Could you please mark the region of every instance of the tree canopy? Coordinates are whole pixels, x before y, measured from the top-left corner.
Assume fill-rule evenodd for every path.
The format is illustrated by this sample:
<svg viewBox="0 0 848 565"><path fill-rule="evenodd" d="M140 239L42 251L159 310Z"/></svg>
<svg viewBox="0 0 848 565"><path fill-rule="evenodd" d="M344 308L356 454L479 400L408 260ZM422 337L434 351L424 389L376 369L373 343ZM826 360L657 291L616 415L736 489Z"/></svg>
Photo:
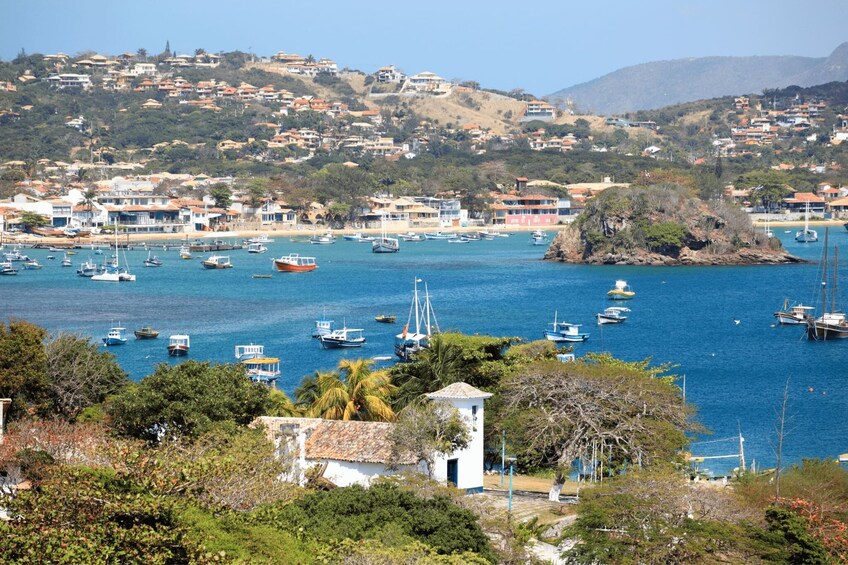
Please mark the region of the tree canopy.
<svg viewBox="0 0 848 565"><path fill-rule="evenodd" d="M252 381L246 374L242 366L201 362L191 360L176 365L158 364L154 372L112 399L109 404L108 410L116 430L123 435L144 440L155 444L164 439L186 438L193 439L217 424L226 423L237 425L247 425L256 417L262 414L269 403L269 387Z"/></svg>

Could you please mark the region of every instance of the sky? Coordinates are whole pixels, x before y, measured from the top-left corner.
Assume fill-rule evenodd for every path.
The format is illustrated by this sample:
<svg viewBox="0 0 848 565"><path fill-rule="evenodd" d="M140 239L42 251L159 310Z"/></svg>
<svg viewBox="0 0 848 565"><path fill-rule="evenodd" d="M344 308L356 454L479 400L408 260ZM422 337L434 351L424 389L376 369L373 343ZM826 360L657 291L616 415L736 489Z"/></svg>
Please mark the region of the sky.
<svg viewBox="0 0 848 565"><path fill-rule="evenodd" d="M596 78L626 66L661 60L708 56L790 55L824 57L848 38L848 1L844 0L619 0L535 0L530 3L468 0L325 0L316 2L279 0L0 0L0 59L9 61L23 49L27 54L63 52L72 55L90 50L109 56L144 48L152 55L163 51L167 41L174 52L193 54L198 47L213 52L240 50L267 57L279 51L333 59L339 66L371 73L391 63L410 75L429 70L445 78L476 81L484 87L508 90L519 88L539 96Z"/></svg>

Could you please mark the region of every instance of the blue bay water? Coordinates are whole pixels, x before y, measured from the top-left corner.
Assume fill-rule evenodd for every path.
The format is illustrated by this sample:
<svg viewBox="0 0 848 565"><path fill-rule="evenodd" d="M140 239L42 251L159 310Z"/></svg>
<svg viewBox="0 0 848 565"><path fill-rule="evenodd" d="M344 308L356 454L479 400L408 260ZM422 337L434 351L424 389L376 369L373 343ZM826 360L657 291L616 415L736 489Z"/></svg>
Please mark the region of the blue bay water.
<svg viewBox="0 0 848 565"><path fill-rule="evenodd" d="M129 342L109 349L135 380L151 373L157 363L173 363L166 351L168 334L191 334L191 359L232 362L234 345L253 343L265 344L266 354L281 357L283 374L277 386L290 394L304 375L334 368L342 358L391 355L394 336L406 321L415 276L426 281L441 329L538 340L557 310L559 320L582 324L592 337L575 348L578 355L588 351L607 351L627 361L652 357L654 363L676 363L675 373L686 375L687 399L698 406L700 421L714 432L704 440L726 439L742 431L747 456L762 466L774 465L775 425L785 383L789 380L789 421L783 454L793 462L805 457L831 457L848 450L848 390L845 385L848 342L808 342L801 327L775 327L772 314L787 299L810 303L818 297L818 265L662 268L570 265L540 261L545 247L530 246L528 234L458 245L444 241L402 242L400 254L372 255L369 245L339 240L335 245L309 245L278 238L263 255L232 251L233 270L207 271L195 260L180 260L177 251L154 250L164 262L162 269L141 266L148 253L138 248L127 252L127 258L138 279L136 283L100 283L76 276L75 269L60 267L61 254L47 262L47 250L25 250L46 265L41 271L22 271L17 277L0 277L0 319L23 318L54 331L72 331L100 340L110 326L120 324L131 330L147 324L161 331L159 340ZM323 350L310 335L315 321L322 313L349 327L364 328L367 344L359 350ZM626 324L596 327L594 315L608 305L605 294L617 278L626 279L636 292ZM320 267L312 273L293 274L275 273L270 259L292 252L315 256ZM775 230L791 252L817 262L824 243L796 244L784 230ZM693 451L704 456L736 452L733 441L696 445ZM733 460L711 460L709 467L720 472L736 465ZM848 232L831 229L831 241L845 248ZM399 323L391 325L374 322L376 314L395 314ZM91 253L84 250L73 258L76 265ZM253 273L274 274L271 279L252 279Z"/></svg>

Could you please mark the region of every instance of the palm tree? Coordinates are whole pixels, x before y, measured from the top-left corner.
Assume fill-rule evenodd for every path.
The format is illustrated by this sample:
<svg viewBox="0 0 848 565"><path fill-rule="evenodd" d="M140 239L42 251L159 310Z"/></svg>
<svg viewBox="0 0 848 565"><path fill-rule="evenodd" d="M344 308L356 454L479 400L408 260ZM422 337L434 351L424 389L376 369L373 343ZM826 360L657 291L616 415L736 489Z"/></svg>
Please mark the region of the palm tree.
<svg viewBox="0 0 848 565"><path fill-rule="evenodd" d="M415 401L424 394L438 390L449 385L463 380L462 370L463 366L463 351L461 347L451 343L437 335L431 338L429 347L418 352L413 361L401 368L398 391L395 396L394 407L400 409Z"/></svg>
<svg viewBox="0 0 848 565"><path fill-rule="evenodd" d="M390 408L389 400L395 389L388 374L383 371L371 372L371 360L354 360L342 360L339 365L340 372L316 372L314 376L306 378L296 392L297 404L305 408L306 416L342 420L379 421L393 421L396 413Z"/></svg>
<svg viewBox="0 0 848 565"><path fill-rule="evenodd" d="M87 224L90 225L92 220L92 215L93 205L97 195L96 190L89 188L82 194L83 200L82 202L88 212L87 219Z"/></svg>

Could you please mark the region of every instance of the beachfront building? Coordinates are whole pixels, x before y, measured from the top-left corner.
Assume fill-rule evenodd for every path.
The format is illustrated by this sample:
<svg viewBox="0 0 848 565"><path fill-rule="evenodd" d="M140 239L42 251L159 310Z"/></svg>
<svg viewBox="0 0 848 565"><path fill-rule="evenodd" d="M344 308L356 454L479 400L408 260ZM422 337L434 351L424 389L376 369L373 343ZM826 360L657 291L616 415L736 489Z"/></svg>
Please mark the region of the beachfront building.
<svg viewBox="0 0 848 565"><path fill-rule="evenodd" d="M468 219L468 210L462 209L460 200L455 198L442 198L434 197L420 196L412 199L430 208L438 210L439 225L442 227L455 227L465 225Z"/></svg>
<svg viewBox="0 0 848 565"><path fill-rule="evenodd" d="M265 417L257 418L253 425L264 425L267 438L274 443L276 455L292 462L292 467L285 480L302 485L306 484L308 471L312 469L315 474L340 487L356 484L367 486L376 478L412 469L426 471L425 463L409 455L398 461L398 469L391 469L391 444L389 436L394 424L381 422L345 421L311 418ZM482 492L484 463L484 400L492 396L465 383L459 382L427 395L431 400L444 402L456 408L468 427L471 438L466 448L436 459L432 475L437 481L448 482L469 493Z"/></svg>
<svg viewBox="0 0 848 565"><path fill-rule="evenodd" d="M493 194L494 202L491 206L492 220L493 225L516 226L549 226L557 224L559 220L559 198L538 194Z"/></svg>

